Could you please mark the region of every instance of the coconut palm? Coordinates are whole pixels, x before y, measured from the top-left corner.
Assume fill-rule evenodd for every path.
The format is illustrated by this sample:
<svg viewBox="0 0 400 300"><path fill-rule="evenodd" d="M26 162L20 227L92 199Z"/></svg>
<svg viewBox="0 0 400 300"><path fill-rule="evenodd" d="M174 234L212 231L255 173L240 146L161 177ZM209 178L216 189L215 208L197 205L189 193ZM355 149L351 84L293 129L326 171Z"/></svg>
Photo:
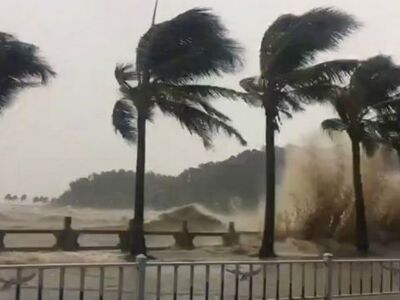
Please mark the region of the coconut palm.
<svg viewBox="0 0 400 300"><path fill-rule="evenodd" d="M179 15L173 19L153 26L141 38L137 48L136 69L129 65L118 65L115 71L115 76L119 84L122 97L115 105L113 113L113 125L123 138L129 142L137 144L137 152L134 220L132 226L130 252L134 255L146 252L143 228L144 210L145 152L146 132L146 121L153 119L153 112L157 108L164 114L175 118L192 134L198 135L202 140L205 147L211 147L213 135L218 132L223 132L238 139L243 146L247 143L237 130L229 124L230 119L212 106L211 100L218 97L251 99L246 95L229 89L207 85L199 85L196 81L215 75L220 75L225 72L234 72L241 63L240 55L241 49L235 41L227 37L225 29L217 17L205 9L193 9Z"/></svg>
<svg viewBox="0 0 400 300"><path fill-rule="evenodd" d="M55 73L43 58L40 57L38 53L39 49L34 45L22 42L12 35L0 32L0 111L10 104L14 98L15 93L25 88L36 86L47 83L49 78L55 76Z"/></svg>
<svg viewBox="0 0 400 300"><path fill-rule="evenodd" d="M241 81L241 86L248 92L258 97L266 115L266 201L264 229L262 244L259 254L260 258L274 256L275 197L275 133L279 128L282 116L291 117L293 112L302 111L305 104L315 101L321 101L325 99L325 95L331 92L330 82L340 80L358 65L358 61L352 60L333 61L315 65L311 64L318 53L336 48L341 40L347 36L357 28L358 24L353 17L343 12L330 8L317 8L299 16L289 14L280 16L267 30L261 42L260 59L261 77L247 78Z"/></svg>
<svg viewBox="0 0 400 300"><path fill-rule="evenodd" d="M384 142L382 131L384 122L382 122L382 115L390 111L397 98L396 91L400 86L400 68L393 63L389 57L383 56L377 56L363 62L354 72L351 77L348 85L342 86L337 86L335 95L331 101L339 117L326 120L322 122L322 127L330 132L335 131L342 131L346 132L351 142L351 146L353 166L353 182L355 202L356 220L356 245L358 250L362 252L368 251L369 247L367 224L363 191L360 159L361 145L364 148L367 155L372 155L375 151L379 143Z"/></svg>

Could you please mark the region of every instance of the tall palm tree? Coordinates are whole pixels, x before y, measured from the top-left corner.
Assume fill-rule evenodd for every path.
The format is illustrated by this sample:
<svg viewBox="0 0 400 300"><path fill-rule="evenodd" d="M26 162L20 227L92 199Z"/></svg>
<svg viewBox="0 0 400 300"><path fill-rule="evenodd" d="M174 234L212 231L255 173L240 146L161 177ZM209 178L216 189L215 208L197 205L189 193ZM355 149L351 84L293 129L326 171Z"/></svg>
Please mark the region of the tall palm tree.
<svg viewBox="0 0 400 300"><path fill-rule="evenodd" d="M0 112L11 103L14 98L15 93L25 88L36 86L47 83L49 78L55 76L55 73L45 60L39 56L38 52L39 50L36 46L20 41L12 35L6 33L0 32Z"/></svg>
<svg viewBox="0 0 400 300"><path fill-rule="evenodd" d="M361 144L368 155L372 155L375 151L379 142L383 142L381 115L390 110L397 97L395 92L400 86L400 68L393 63L389 57L383 56L377 56L363 62L353 73L348 84L344 86L336 86L336 93L332 100L332 103L339 117L339 118L328 119L322 122L322 127L330 132L335 131L343 131L347 133L351 142L351 146L353 166L353 182L355 202L356 220L356 243L357 249L361 252L367 252L369 248L368 234L362 181L360 155Z"/></svg>
<svg viewBox="0 0 400 300"><path fill-rule="evenodd" d="M341 40L354 31L359 25L353 17L343 12L330 8L317 8L299 16L289 14L280 16L267 30L261 42L260 59L261 77L247 78L241 81L241 86L248 92L258 97L264 109L266 117L266 201L264 230L262 244L259 254L260 257L270 257L274 255L275 199L275 133L279 128L281 116L292 117L292 112L303 111L303 105L313 101L324 100L326 94L331 92L330 81L341 80L341 78L357 66L358 62L351 60L334 61L315 65L310 65L318 53L336 48Z"/></svg>
<svg viewBox="0 0 400 300"><path fill-rule="evenodd" d="M215 86L197 84L198 80L221 74L225 72L234 72L241 63L240 55L241 49L236 42L226 36L226 30L221 23L219 18L205 9L192 9L168 21L152 26L140 40L137 48L136 69L129 65L118 65L115 71L115 76L119 84L122 99L116 102L113 113L113 124L116 130L129 142L137 144L137 152L134 219L130 240L130 253L134 255L146 252L143 224L144 218L145 145L146 139L146 121L152 119L154 110L158 108L162 113L175 118L192 134L198 135L202 140L205 147L210 147L212 143L212 138L214 134L221 131L238 139L243 146L247 143L237 130L229 124L230 119L212 106L211 100L218 97L251 99L246 94Z"/></svg>

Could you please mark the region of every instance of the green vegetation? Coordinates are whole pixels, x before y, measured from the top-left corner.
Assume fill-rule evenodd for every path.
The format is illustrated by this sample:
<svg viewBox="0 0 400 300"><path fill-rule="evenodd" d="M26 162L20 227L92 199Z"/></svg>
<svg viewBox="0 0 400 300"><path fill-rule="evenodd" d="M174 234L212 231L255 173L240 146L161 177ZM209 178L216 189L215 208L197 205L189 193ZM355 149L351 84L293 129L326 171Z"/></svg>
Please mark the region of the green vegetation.
<svg viewBox="0 0 400 300"><path fill-rule="evenodd" d="M258 207L260 198L265 194L265 187L263 178L265 157L263 151L253 150L248 150L221 162L203 164L196 168L189 168L176 177L147 173L145 191L146 207L154 209L164 209L184 205L190 203L200 203L211 210L223 213L227 213L233 210L253 210ZM71 183L68 191L51 203L55 205L68 205L86 207L109 208L133 208L132 197L134 193L134 173L130 171L119 170L90 175L86 178L81 178ZM281 172L284 168L284 148L277 148L278 183L282 176Z"/></svg>

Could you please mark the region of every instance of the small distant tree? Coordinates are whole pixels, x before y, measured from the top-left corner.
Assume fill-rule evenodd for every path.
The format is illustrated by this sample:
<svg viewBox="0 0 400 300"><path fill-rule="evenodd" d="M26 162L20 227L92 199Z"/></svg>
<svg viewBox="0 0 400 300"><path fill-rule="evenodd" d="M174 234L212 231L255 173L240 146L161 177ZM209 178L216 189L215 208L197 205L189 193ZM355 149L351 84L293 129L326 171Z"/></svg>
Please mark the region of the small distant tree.
<svg viewBox="0 0 400 300"><path fill-rule="evenodd" d="M20 198L21 201L25 201L27 199L27 195L25 194L23 194Z"/></svg>

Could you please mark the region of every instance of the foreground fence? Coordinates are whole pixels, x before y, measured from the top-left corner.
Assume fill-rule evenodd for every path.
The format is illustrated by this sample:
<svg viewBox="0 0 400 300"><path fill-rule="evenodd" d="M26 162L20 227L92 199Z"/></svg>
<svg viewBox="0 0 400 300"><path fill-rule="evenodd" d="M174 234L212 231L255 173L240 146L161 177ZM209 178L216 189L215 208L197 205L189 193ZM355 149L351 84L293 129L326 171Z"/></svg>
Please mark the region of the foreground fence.
<svg viewBox="0 0 400 300"><path fill-rule="evenodd" d="M299 299L325 299L376 296L379 300L384 295L400 295L400 259L333 259L329 253L322 258L314 259L290 260L202 262L167 262L147 261L145 257L139 256L136 263L109 264L11 265L0 266L0 282L4 285L0 289L0 299L48 299L85 300L100 299L120 300L147 299Z"/></svg>
<svg viewBox="0 0 400 300"><path fill-rule="evenodd" d="M64 225L62 229L0 229L0 251L32 251L55 250L71 251L88 250L108 250L119 249L126 252L129 248L129 239L132 221L126 230L98 229L76 229L72 228L72 217L64 217ZM145 235L150 236L168 236L173 238L176 246L183 249L191 249L195 248L194 241L195 237L216 237L221 238L223 246L231 246L236 245L239 241L240 236L245 235L258 235L260 232L246 231L237 231L233 222L229 223L227 231L193 231L189 230L190 223L183 220L181 230L175 231L167 230L145 231ZM38 245L36 241L29 246L19 247L10 247L6 245L5 240L8 235L50 235L55 237L55 243L51 246L44 246ZM93 237L110 236L118 236L118 244L88 246L80 245L79 238L84 235Z"/></svg>

